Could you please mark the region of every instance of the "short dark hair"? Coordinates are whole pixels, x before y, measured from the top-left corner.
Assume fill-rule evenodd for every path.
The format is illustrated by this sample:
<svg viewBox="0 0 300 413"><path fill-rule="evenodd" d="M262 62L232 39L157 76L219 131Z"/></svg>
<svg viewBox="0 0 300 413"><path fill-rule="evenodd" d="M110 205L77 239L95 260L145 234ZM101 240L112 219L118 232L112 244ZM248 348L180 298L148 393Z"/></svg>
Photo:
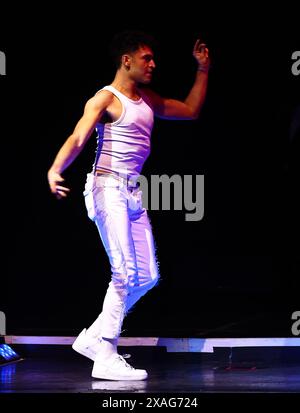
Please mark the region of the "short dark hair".
<svg viewBox="0 0 300 413"><path fill-rule="evenodd" d="M153 36L147 33L141 31L135 30L127 30L118 33L113 37L110 43L109 48L110 55L116 68L120 68L121 64L121 58L123 54L134 52L138 50L141 46L147 46L154 50L155 46L155 40Z"/></svg>

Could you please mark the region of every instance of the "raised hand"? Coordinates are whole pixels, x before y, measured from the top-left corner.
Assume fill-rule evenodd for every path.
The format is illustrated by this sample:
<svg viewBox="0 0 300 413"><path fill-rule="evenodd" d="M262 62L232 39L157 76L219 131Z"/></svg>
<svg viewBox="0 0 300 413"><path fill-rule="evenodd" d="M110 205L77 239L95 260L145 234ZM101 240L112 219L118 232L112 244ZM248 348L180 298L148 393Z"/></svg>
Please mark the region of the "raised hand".
<svg viewBox="0 0 300 413"><path fill-rule="evenodd" d="M208 72L209 70L210 64L209 51L205 43L201 43L200 39L197 39L196 43L195 43L193 51L193 55L198 63L198 71Z"/></svg>

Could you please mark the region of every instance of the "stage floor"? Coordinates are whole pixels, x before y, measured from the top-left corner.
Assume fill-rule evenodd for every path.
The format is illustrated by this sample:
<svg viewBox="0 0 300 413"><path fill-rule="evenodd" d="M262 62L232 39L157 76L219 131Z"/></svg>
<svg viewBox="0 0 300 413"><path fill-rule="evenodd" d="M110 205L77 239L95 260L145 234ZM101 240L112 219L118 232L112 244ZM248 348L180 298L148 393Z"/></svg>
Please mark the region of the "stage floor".
<svg viewBox="0 0 300 413"><path fill-rule="evenodd" d="M18 362L1 366L0 371L1 382L0 393L7 393L124 393L228 393L300 393L300 365L299 358L293 361L292 357L283 359L279 357L264 357L268 349L258 357L249 357L250 350L250 355L255 353L251 349L234 360L230 359L226 349L217 351L212 355L193 353L167 353L164 348L142 347L118 347L121 354L130 353L131 357L127 361L137 368L146 368L149 374L148 381L114 381L98 380L91 377L92 361L76 353L68 346L29 345L23 346L17 345L12 348L25 358Z"/></svg>

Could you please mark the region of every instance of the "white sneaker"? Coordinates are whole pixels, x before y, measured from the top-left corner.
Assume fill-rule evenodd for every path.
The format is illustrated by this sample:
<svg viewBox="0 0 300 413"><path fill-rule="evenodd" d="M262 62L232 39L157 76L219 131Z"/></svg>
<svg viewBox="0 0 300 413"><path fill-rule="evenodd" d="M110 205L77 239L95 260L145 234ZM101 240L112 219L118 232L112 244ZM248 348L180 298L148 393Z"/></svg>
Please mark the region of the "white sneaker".
<svg viewBox="0 0 300 413"><path fill-rule="evenodd" d="M91 337L86 334L86 329L83 329L82 331L73 343L72 348L79 353L89 358L94 361L96 357L96 354L101 350L101 346L100 342L98 338Z"/></svg>
<svg viewBox="0 0 300 413"><path fill-rule="evenodd" d="M148 376L146 370L136 369L129 365L122 356L116 353L111 356L106 360L101 360L101 356L99 353L98 361L96 357L92 372L92 377L101 379L112 380L145 380Z"/></svg>
<svg viewBox="0 0 300 413"><path fill-rule="evenodd" d="M147 389L148 383L146 380L129 380L131 381L125 380L127 381L121 380L106 380L92 379L91 382L91 389L94 390L105 390L109 392L115 391L119 392L123 392L124 391L129 393L133 392L142 391Z"/></svg>

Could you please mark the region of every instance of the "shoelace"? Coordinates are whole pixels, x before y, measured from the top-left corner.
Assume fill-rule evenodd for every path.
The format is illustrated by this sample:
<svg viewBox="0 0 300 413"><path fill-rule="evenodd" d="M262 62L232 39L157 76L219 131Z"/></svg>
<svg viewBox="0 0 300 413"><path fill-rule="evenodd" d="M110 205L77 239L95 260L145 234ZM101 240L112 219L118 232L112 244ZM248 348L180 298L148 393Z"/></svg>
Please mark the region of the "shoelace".
<svg viewBox="0 0 300 413"><path fill-rule="evenodd" d="M118 355L118 360L119 360L123 363L124 363L126 367L130 369L135 369L128 363L127 363L125 359L120 355Z"/></svg>

